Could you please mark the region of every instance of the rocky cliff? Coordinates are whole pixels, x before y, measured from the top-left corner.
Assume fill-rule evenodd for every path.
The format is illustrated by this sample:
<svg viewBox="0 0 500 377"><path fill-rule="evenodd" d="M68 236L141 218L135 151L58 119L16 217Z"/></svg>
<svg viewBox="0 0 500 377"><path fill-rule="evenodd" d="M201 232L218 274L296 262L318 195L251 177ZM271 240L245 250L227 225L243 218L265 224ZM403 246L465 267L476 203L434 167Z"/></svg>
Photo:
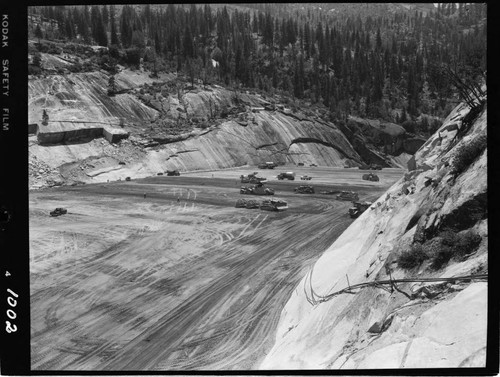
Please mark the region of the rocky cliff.
<svg viewBox="0 0 500 377"><path fill-rule="evenodd" d="M274 346L261 365L261 369L362 369L397 368L485 367L487 319L488 228L486 195L487 191L486 107L471 122L470 109L461 104L451 113L442 126L416 153L412 170L396 183L350 226L320 258L296 288L282 312Z"/></svg>
<svg viewBox="0 0 500 377"><path fill-rule="evenodd" d="M144 71L133 72L124 69L115 76L115 92L109 95L109 75L104 71L55 75L29 79L29 124L36 124L36 136L29 136L30 187L79 182L95 182L118 179L130 176L134 178L150 176L171 169L185 171L227 168L246 165L256 165L263 161L274 161L279 164L298 163L343 167L359 166L362 159L344 134L331 122L325 121L325 116L317 111L296 109L292 111L273 97L245 91L236 92L217 86L193 85L173 75L164 75L154 80ZM49 119L42 119L44 109Z"/></svg>

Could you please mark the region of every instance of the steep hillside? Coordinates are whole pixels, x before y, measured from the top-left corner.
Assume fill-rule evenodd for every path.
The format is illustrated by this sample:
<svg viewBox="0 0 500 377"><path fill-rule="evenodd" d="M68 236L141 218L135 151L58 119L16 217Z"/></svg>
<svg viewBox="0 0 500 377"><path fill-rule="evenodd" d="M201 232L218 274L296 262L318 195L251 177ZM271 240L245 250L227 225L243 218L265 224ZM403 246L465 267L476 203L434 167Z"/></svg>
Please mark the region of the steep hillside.
<svg viewBox="0 0 500 377"><path fill-rule="evenodd" d="M276 96L267 96L250 91L236 92L217 86L192 85L176 75L162 75L154 81L145 71L131 71L123 69L115 76L116 92L108 96L109 76L105 71L33 77L29 80L29 122L35 135L29 137L30 187L34 188L55 185L123 179L128 176L135 178L149 176L172 169L184 171L218 169L257 164L263 161L274 161L280 164L295 164L300 163L339 167L355 167L370 159L363 159L358 152L367 148L366 143L357 143L355 148L344 133L331 122L325 120L325 111L312 107L291 109ZM399 162L381 157L384 166L397 166ZM50 55L43 55L45 63L50 62ZM49 119L42 120L44 109Z"/></svg>
<svg viewBox="0 0 500 377"><path fill-rule="evenodd" d="M468 107L460 105L448 117L441 128L418 151L408 173L396 183L350 226L320 258L296 288L282 312L275 345L262 364L261 369L325 369L484 367L486 351L488 268L487 191L486 108L482 110L470 129L466 131L470 116Z"/></svg>

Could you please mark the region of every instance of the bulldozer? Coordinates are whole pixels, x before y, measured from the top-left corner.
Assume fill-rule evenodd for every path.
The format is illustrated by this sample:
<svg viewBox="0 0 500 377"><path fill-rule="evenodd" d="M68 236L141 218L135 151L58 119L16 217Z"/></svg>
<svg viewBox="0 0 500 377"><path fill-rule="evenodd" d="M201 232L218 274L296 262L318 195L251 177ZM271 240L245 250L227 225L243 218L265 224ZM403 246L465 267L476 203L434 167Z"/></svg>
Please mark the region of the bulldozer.
<svg viewBox="0 0 500 377"><path fill-rule="evenodd" d="M365 180L378 182L379 181L379 177L375 174L373 173L369 173L367 174L363 174L362 179Z"/></svg>
<svg viewBox="0 0 500 377"><path fill-rule="evenodd" d="M238 199L236 202L236 203L235 207L238 208L246 208L247 202L247 200L245 199Z"/></svg>
<svg viewBox="0 0 500 377"><path fill-rule="evenodd" d="M315 192L314 187L309 185L304 185L296 188L293 190L297 193L306 194L314 194Z"/></svg>
<svg viewBox="0 0 500 377"><path fill-rule="evenodd" d="M259 208L259 204L258 201L254 200L248 200L246 203L246 208L249 209L254 209Z"/></svg>
<svg viewBox="0 0 500 377"><path fill-rule="evenodd" d="M357 193L353 191L341 191L336 197L337 200L357 201L359 200L359 197Z"/></svg>
<svg viewBox="0 0 500 377"><path fill-rule="evenodd" d="M242 194L263 195L274 195L275 191L273 189L264 187L263 183L261 182L260 182L250 187L242 186L240 189L240 193Z"/></svg>
<svg viewBox="0 0 500 377"><path fill-rule="evenodd" d="M66 214L67 213L67 209L60 207L59 207L55 209L56 210L50 212L50 216L55 217Z"/></svg>
<svg viewBox="0 0 500 377"><path fill-rule="evenodd" d="M356 218L370 207L372 203L370 202L363 202L353 201L353 207L349 208L348 212L351 218Z"/></svg>
<svg viewBox="0 0 500 377"><path fill-rule="evenodd" d="M265 201L264 199L260 205L260 210L277 211L282 211L288 209L288 205L286 201L278 199L266 199Z"/></svg>
<svg viewBox="0 0 500 377"><path fill-rule="evenodd" d="M240 179L241 183L248 183L257 184L261 182L266 181L267 179L263 177L257 177L258 172L254 172L247 175L240 175Z"/></svg>

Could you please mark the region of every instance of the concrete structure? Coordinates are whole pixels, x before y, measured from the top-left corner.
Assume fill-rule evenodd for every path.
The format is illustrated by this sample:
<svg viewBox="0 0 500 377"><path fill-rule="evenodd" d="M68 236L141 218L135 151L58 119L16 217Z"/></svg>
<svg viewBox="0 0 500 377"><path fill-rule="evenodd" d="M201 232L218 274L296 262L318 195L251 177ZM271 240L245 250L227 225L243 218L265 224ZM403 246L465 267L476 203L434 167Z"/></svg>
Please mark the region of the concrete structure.
<svg viewBox="0 0 500 377"><path fill-rule="evenodd" d="M66 142L76 142L78 141L92 139L104 136L111 144L129 136L129 133L121 129L118 129L97 123L76 121L55 121L53 122L49 122L47 126L42 127L38 127L37 133L37 137L39 144L54 144Z"/></svg>
<svg viewBox="0 0 500 377"><path fill-rule="evenodd" d="M31 123L33 124L28 124L28 134L37 134L38 124L36 123Z"/></svg>
<svg viewBox="0 0 500 377"><path fill-rule="evenodd" d="M121 140L121 139L128 138L129 134L130 133L122 129L109 127L104 127L103 130L103 134L107 141L111 143L115 143Z"/></svg>

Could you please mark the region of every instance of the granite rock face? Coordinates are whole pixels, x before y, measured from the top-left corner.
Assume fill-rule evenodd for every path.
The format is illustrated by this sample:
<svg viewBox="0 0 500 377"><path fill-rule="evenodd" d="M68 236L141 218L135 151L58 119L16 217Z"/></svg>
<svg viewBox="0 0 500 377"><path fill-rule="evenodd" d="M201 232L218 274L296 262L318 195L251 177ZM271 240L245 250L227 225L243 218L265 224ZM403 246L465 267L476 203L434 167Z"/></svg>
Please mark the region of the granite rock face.
<svg viewBox="0 0 500 377"><path fill-rule="evenodd" d="M343 369L484 367L486 362L487 294L488 285L484 278L457 280L445 279L470 275L484 275L488 273L487 188L487 150L478 150L461 172L454 171L457 159L463 158L465 147L486 136L487 111L486 106L474 122L470 130L459 138L455 138L458 129L448 125L457 124L470 110L461 104L452 112L443 125L415 154L412 169L364 212L324 253L297 287L282 312L274 346L261 365L261 369ZM440 233L450 228L458 234L473 232L481 237L479 246L460 258L453 257L438 268L431 268L427 262L410 270L401 268L398 263L398 257L418 242L438 242ZM355 294L331 294L348 287L347 276L351 285L383 280L414 278L413 282L401 282L391 288L373 285L351 291ZM428 282L417 280L427 278L441 278L445 280Z"/></svg>

